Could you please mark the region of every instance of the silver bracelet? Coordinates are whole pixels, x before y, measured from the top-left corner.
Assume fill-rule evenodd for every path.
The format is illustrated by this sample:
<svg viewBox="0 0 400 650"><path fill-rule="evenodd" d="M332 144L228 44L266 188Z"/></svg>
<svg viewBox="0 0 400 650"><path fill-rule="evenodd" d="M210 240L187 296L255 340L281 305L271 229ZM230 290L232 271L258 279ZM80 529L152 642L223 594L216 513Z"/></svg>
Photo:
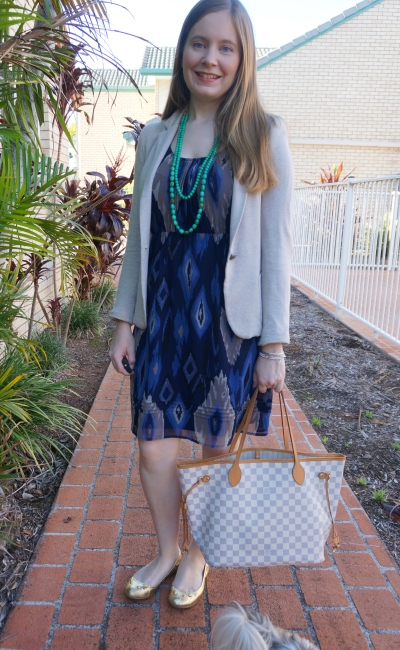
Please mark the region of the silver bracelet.
<svg viewBox="0 0 400 650"><path fill-rule="evenodd" d="M281 359L286 358L286 354L284 352L280 353L267 353L262 350L259 350L259 356L266 359L277 360L277 361Z"/></svg>

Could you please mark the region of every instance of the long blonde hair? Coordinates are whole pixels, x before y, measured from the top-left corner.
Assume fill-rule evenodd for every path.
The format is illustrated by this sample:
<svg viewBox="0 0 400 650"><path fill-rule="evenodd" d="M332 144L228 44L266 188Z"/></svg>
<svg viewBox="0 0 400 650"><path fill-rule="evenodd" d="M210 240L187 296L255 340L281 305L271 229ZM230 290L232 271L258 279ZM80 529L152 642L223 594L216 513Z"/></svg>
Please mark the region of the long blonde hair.
<svg viewBox="0 0 400 650"><path fill-rule="evenodd" d="M256 69L256 54L253 29L249 15L239 0L200 0L191 10L184 21L178 41L171 84L167 101L162 117L163 121L178 110L182 110L188 106L190 99L190 93L183 76L182 65L183 52L189 33L194 25L207 14L219 11L229 11L236 27L241 47L241 61L233 84L219 106L216 115L216 128L223 147L227 149L234 174L238 181L247 186L247 190L251 193L263 192L277 184L277 180L272 163L269 147L269 131L273 117L266 114L262 107L257 88Z"/></svg>

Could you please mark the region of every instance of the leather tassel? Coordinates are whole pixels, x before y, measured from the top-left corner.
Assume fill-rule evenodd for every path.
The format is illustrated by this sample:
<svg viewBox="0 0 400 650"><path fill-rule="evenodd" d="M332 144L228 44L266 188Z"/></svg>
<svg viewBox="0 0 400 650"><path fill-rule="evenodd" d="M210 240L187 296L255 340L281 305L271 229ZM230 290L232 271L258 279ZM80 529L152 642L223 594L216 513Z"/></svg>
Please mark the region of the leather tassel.
<svg viewBox="0 0 400 650"><path fill-rule="evenodd" d="M340 546L340 539L335 523L333 523L333 552L335 552Z"/></svg>
<svg viewBox="0 0 400 650"><path fill-rule="evenodd" d="M183 524L183 531L184 535L183 546L183 550L188 551L189 541L189 525L187 513L187 498L190 493L197 487L202 483L207 483L210 481L210 477L207 475L201 477L189 488L184 497L182 494L181 500L181 504Z"/></svg>

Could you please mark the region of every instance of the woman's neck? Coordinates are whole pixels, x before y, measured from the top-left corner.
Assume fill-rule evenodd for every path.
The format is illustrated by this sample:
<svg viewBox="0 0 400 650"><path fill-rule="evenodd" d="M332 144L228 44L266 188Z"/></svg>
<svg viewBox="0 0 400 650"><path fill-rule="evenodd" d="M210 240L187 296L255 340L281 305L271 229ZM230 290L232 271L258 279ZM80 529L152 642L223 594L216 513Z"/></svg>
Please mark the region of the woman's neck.
<svg viewBox="0 0 400 650"><path fill-rule="evenodd" d="M214 123L216 114L218 109L219 103L213 102L209 102L199 101L196 97L191 97L190 101L189 110L189 121L194 122L203 123L212 121Z"/></svg>

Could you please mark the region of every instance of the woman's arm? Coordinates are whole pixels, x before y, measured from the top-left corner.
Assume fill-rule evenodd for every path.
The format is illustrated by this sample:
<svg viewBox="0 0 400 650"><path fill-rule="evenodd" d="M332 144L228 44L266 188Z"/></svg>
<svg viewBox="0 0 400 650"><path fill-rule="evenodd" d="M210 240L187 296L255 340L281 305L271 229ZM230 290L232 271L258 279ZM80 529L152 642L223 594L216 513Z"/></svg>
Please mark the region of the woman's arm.
<svg viewBox="0 0 400 650"><path fill-rule="evenodd" d="M113 319L123 321L132 324L135 305L139 282L141 253L140 230L140 179L143 166L146 159L145 135L146 126L139 138L135 161L135 168L134 183L132 205L129 224L129 230L119 283L115 303L110 314Z"/></svg>
<svg viewBox="0 0 400 650"><path fill-rule="evenodd" d="M134 341L131 328L139 281L140 257L140 245L139 210L140 196L139 187L141 171L146 157L145 150L145 144L142 133L140 137L136 153L133 197L128 236L116 300L110 316L116 320L116 327L109 353L114 367L118 372L124 375L129 374L122 365L122 358L126 357L133 370L135 363L135 356Z"/></svg>
<svg viewBox="0 0 400 650"><path fill-rule="evenodd" d="M261 231L261 284L263 324L258 346L265 352L278 354L283 352L283 343L289 343L290 279L292 244L291 224L293 189L293 163L288 143L286 129L282 120L277 118L277 124L271 126L271 152L278 180L277 185L263 194L262 198ZM267 359L259 357L256 362L253 379L254 386L258 385L260 392L264 392L271 387L278 391L282 389L285 376L285 359Z"/></svg>
<svg viewBox="0 0 400 650"><path fill-rule="evenodd" d="M289 330L290 282L292 247L292 206L294 186L293 175L293 164L288 142L286 130L283 121L277 118L277 123L271 127L271 151L278 181L277 185L263 193L261 203L261 286L262 308L262 331L259 341L260 346L275 343L290 343Z"/></svg>

